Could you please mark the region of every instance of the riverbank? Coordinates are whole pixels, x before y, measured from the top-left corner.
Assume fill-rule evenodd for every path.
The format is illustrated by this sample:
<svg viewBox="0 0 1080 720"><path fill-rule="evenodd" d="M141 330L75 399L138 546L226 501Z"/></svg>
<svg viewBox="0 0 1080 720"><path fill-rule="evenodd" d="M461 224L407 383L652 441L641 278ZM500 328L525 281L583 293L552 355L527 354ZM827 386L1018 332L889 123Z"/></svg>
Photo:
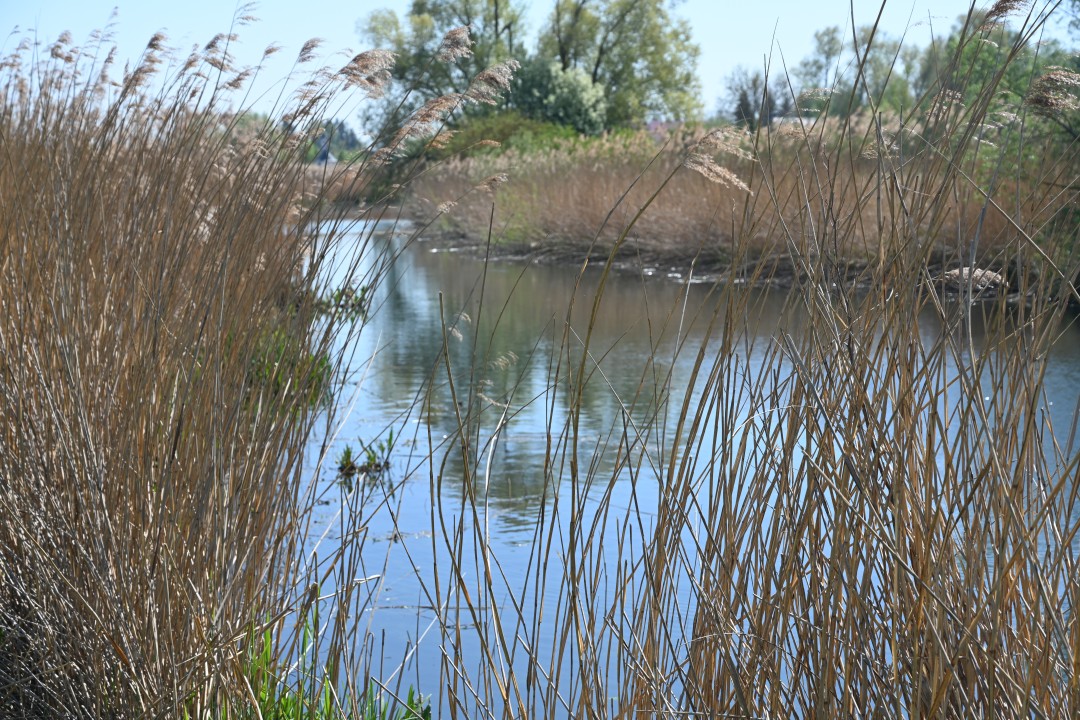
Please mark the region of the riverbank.
<svg viewBox="0 0 1080 720"><path fill-rule="evenodd" d="M615 246L614 266L623 271L790 287L814 274L825 274L831 282L866 288L898 282L900 277L944 278L949 271L972 266L1002 274L1012 292L1026 293L1038 284L1061 284L1052 267L1065 265L1071 250L1066 222L1069 198L1051 188L1066 181L1070 166L1055 160L1050 145L1045 160L1017 169L1016 176L997 183L993 198L961 176L929 148L899 167L867 150L874 142L856 134L858 123L845 129L808 127L765 136L751 136L733 129L680 131L661 143L646 134L556 143L542 151L473 156L438 163L419 172L403 208L408 217L431 218L419 238L439 249L570 265L606 262ZM705 144L721 163L712 182L688 162ZM939 176L939 198L905 194L897 188L926 186ZM833 158L844 137L854 143L840 164ZM1025 224L1017 227L1003 208L1011 202ZM974 158L964 174L979 175L982 158Z"/></svg>
<svg viewBox="0 0 1080 720"><path fill-rule="evenodd" d="M584 263L596 268L609 267L618 272L646 277L663 277L679 282L704 283L730 283L757 288L789 289L813 283L815 268L822 269L817 258L800 259L789 253L781 252L751 259L743 258L736 264L720 254L673 249L660 242L629 237L611 258L612 246L593 242L575 242L515 244L467 236L459 231L428 227L417 234L415 241L433 253L458 253L495 262L532 263L579 269ZM911 289L920 284L930 285L944 298L966 295L981 300L993 300L1003 296L1011 303L1029 302L1036 291L1063 298L1074 308L1079 305L1064 282L1043 282L1033 263L1024 268L1016 257L1002 261L1001 255L977 270L969 287L966 266L959 263L956 250L941 248L927 255L925 269ZM881 269L867 259L847 259L829 263L827 270L831 284L866 291L878 286ZM1073 286L1080 286L1078 277Z"/></svg>

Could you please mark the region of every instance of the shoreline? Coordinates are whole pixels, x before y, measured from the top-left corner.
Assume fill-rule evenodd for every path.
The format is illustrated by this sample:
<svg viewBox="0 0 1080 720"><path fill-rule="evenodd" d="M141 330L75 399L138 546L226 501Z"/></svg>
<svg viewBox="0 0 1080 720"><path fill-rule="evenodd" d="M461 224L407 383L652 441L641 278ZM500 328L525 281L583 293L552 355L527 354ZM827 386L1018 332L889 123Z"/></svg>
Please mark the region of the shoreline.
<svg viewBox="0 0 1080 720"><path fill-rule="evenodd" d="M800 278L807 279L787 253L776 253L734 264L716 253L689 252L674 250L665 252L654 243L648 243L636 238L628 238L612 263L612 268L618 272L682 280L690 277L692 282L733 282L759 287L792 288ZM579 267L585 264L602 266L609 261L611 245L592 242L556 241L546 246L478 241L461 232L430 229L418 234L414 241L430 247L433 252L452 252L502 262L521 262ZM844 264L844 278L850 282L863 275L870 265L864 261L849 261ZM869 287L869 283L857 283Z"/></svg>
<svg viewBox="0 0 1080 720"><path fill-rule="evenodd" d="M733 263L721 252L689 252L636 237L628 237L611 266L617 272L690 283L730 283L755 288L791 289L811 280L810 274L798 265L789 252L775 252ZM405 206L388 207L379 217L403 231L407 228L410 242L424 244L433 252L459 253L496 262L516 262L580 268L584 263L600 268L609 261L610 243L594 241L553 240L548 245L478 240L460 230L427 227L412 218ZM1009 304L1029 304L1038 297L1042 281L1035 266L1021 267L1015 258L1009 264L985 263L981 270L976 266L975 276L986 270L1002 279L1002 285L968 286L954 278L965 267L956 260L956 251L939 246L930 253L925 269L930 281L943 299L959 299L971 293L970 302L988 302L1004 297ZM832 263L830 285L844 285L863 292L871 290L876 284L872 274L873 259L852 258ZM1058 281L1050 285L1049 299L1066 298L1070 309L1080 312L1080 301ZM367 213L354 208L336 209L350 219L362 219ZM1079 275L1072 284L1080 288Z"/></svg>
<svg viewBox="0 0 1080 720"><path fill-rule="evenodd" d="M736 263L677 252L665 253L653 247L643 248L631 237L611 265L618 272L695 283L731 283L758 288L790 289L811 280L810 274L800 267L789 253L774 253ZM432 252L462 253L475 258L485 258L498 262L518 262L581 267L583 263L603 265L609 260L610 247L591 243L559 242L545 248L474 240L459 231L429 230L418 233L414 241L430 248ZM1008 302L1017 303L1033 298L1039 277L1030 270L1025 277L1014 267L992 267L1004 280L1003 286L974 287L973 301L986 302L1005 296ZM948 277L962 268L946 250L935 250L926 268L932 282L944 298L960 298L966 293L966 287ZM862 292L875 286L871 276L871 260L850 259L833 264L831 285L843 284ZM1026 291L1011 288L1031 288Z"/></svg>

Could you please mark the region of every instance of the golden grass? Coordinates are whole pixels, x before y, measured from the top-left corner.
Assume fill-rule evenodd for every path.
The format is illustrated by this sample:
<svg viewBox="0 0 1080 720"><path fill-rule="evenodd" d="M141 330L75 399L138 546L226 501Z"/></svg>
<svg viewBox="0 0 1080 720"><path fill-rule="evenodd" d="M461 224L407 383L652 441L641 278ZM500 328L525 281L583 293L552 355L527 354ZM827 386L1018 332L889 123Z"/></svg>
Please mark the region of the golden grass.
<svg viewBox="0 0 1080 720"><path fill-rule="evenodd" d="M104 42L77 50L63 37L41 58L27 41L5 60L0 95L0 475L0 714L6 717L221 717L232 708L251 712L257 693L274 692L299 652L299 625L309 620L308 588L333 566L304 567L302 549L315 486L301 471L305 447L342 366L332 344L344 321L317 312L329 290L323 265L333 261L343 222L324 207L325 191L341 178L315 184L301 162L308 128L317 128L327 102L352 84L349 74L316 73L287 107L297 133L243 124L226 111L252 71L231 69L219 38L162 77L164 38L154 36L139 66L114 82ZM258 681L251 673L262 629L271 631L275 646ZM360 286L377 282L354 271L371 235L362 235L344 282ZM366 169L342 166L337 172L358 183ZM378 220L378 208L367 210L364 220Z"/></svg>
<svg viewBox="0 0 1080 720"><path fill-rule="evenodd" d="M623 245L623 254L686 269L693 262L715 271L776 254L788 256L790 228L809 228L817 243L829 243L829 251L859 265L876 261L901 239L889 235L901 231L940 257L978 236L974 263L994 261L1016 243L1010 213L1024 218L1031 227L1041 227L1069 206L1068 166L1057 154L1060 146L1036 140L1023 149L1030 155L1019 166L987 139L965 145L965 156L953 158L946 143L922 139L910 118L900 141L897 118L864 114L846 120L790 118L750 136L733 129L676 131L661 141L644 132L553 144L549 150L454 158L427 169L410 185L410 208L416 213L440 213L436 230L469 238L485 238L494 205L494 238L510 249L571 260L588 253L602 259L632 218L634 223ZM916 201L927 212L916 217L897 198L905 192L915 199L929 191L943 194L932 202ZM1001 173L990 182L987 176L1002 160L1016 171ZM498 174L507 177L494 191L483 187L483 181ZM998 205L988 205L973 183L988 189ZM943 168L951 162L957 173L945 179ZM900 194L883 183L903 183ZM966 115L951 119L952 124L971 121ZM826 248L806 247L816 255Z"/></svg>

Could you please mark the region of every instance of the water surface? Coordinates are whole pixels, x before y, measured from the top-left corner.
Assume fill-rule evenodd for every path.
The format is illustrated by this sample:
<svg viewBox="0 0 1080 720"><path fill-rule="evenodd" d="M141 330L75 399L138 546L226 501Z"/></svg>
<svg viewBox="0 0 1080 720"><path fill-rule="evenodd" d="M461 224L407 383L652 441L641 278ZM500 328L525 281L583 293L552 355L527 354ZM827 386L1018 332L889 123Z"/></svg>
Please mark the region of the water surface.
<svg viewBox="0 0 1080 720"><path fill-rule="evenodd" d="M599 269L484 260L416 243L404 249L402 238L391 234L376 240L402 251L396 262L382 270L369 321L349 342L356 361L342 404L349 412L333 436L318 438L317 447L328 441L331 462L348 444L354 451L394 439L390 470L377 480L349 490L336 481L333 462L323 463L318 476L328 502L320 508L309 550L327 553L338 541L342 515L357 492L370 499L365 520L366 541L359 576L367 579L355 619L377 639L372 662L388 681L398 672L424 693L435 693L441 684L440 667L450 650L437 625L435 586L447 587L452 566L474 578L493 557L505 596L486 599L513 611L515 602L530 610L560 599L545 583L535 547L544 543L543 527L568 527L553 497L567 493L604 498L612 514L583 520L596 525L599 543L628 537L616 514L633 514L645 535L659 500L658 458L674 449L680 409L698 348L718 342L705 336L718 299L713 284L648 272L610 274L591 327L592 303L603 275ZM735 352L738 369L752 383L768 357L768 370L782 380L793 368L771 354L781 332L797 332L800 318L788 308L784 291L754 291L754 313L726 320L737 324L745 352ZM1044 382L1050 403L1043 409L1064 435L1080 395L1080 333L1067 327L1054 347ZM552 487L567 480L563 448L553 447L571 416L568 405L585 335L591 343L577 436L580 455L589 465L577 487ZM552 630L540 624L512 629L540 654L554 652ZM462 627L461 654L476 666L482 662L467 613L455 621ZM929 339L944 331L942 318L928 314L919 331ZM652 428L626 445L628 429ZM978 322L973 324L973 347L981 353ZM461 536L462 544L452 550L446 538ZM455 609L444 605L442 614L452 619ZM465 450L458 430L467 427ZM461 469L466 464L474 470L468 479ZM313 447L309 469L315 472Z"/></svg>

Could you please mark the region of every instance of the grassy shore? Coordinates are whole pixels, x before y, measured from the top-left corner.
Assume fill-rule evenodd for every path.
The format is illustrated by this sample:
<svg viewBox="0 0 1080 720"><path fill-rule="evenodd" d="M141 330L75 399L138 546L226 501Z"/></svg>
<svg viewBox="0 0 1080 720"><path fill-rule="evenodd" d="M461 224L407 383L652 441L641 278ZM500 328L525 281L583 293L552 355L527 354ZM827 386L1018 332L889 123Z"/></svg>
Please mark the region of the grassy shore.
<svg viewBox="0 0 1080 720"><path fill-rule="evenodd" d="M427 170L413 185L408 210L419 217L439 214L427 236L451 244L486 246L490 223L496 252L573 263L588 255L602 262L616 242L621 246L616 262L722 275L748 275L759 260L768 259L778 268L774 280L793 281L789 237L793 229L813 225L817 235L830 234L830 253L851 265L850 279L866 283L871 276L861 272L887 252L896 226L911 222L910 212L882 187L884 169L897 168L901 182L939 175L945 163L960 164L960 172L985 174L1004 158L983 148L966 157L941 158L934 144L911 142L921 128L908 128L908 156L903 158L876 135L875 123L894 128L898 119L867 114L843 121L819 115L784 119L753 134L734 127L680 129L657 138L646 131L555 142L548 148L477 155L445 161ZM966 262L1008 270L1016 235L1008 214L1013 211L1039 225L1061 220L1073 198L1065 191L1073 167L1060 156L1063 143L1032 139L1023 162L1012 166L1013 173L993 183L994 203L959 175L952 179L952 196L918 219L917 239L938 274L956 260L957 248L977 236ZM716 157L725 174L709 176L696 171L688 159L703 149ZM619 236L629 223L633 227L624 239Z"/></svg>

